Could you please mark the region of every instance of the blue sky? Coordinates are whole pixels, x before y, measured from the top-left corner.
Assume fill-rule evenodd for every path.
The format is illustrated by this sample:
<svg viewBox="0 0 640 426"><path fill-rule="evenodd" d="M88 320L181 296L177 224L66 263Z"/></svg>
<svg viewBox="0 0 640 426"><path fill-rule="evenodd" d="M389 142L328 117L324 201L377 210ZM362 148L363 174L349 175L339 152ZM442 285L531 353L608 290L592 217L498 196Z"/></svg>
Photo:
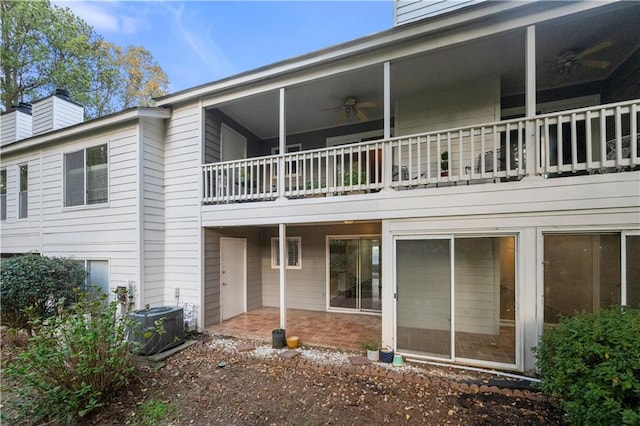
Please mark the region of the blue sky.
<svg viewBox="0 0 640 426"><path fill-rule="evenodd" d="M141 45L148 49L169 76L171 93L317 50L391 28L393 24L393 0L361 1L77 1L53 0L54 4L67 7L91 25L107 40L122 46Z"/></svg>

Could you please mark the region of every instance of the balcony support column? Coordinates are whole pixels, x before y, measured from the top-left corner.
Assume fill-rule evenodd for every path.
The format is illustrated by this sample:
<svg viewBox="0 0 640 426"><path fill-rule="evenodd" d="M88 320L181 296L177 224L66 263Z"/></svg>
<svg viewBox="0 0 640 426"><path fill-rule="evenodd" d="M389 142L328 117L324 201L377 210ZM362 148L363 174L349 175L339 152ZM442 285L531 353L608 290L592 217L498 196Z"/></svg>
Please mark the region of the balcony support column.
<svg viewBox="0 0 640 426"><path fill-rule="evenodd" d="M280 88L279 105L279 153L277 171L277 184L278 198L283 200L285 191L285 173L284 156L286 152L286 121L285 98L285 88Z"/></svg>
<svg viewBox="0 0 640 426"><path fill-rule="evenodd" d="M279 294L280 316L280 328L286 329L286 303L285 305L286 297L286 268L287 262L286 247L287 243L286 234L286 225L282 223L279 226L279 260L280 258L279 267Z"/></svg>
<svg viewBox="0 0 640 426"><path fill-rule="evenodd" d="M525 131L525 151L526 155L525 168L526 175L531 176L535 176L536 170L536 158L538 158L538 153L536 149L535 130L536 132L534 119L536 114L536 54L535 25L527 26L526 33L526 52L525 75L525 116L531 120L526 122Z"/></svg>
<svg viewBox="0 0 640 426"><path fill-rule="evenodd" d="M383 108L384 120L384 139L388 141L391 137L391 92L390 83L391 79L390 72L390 62L388 61L384 63L383 70L383 88L384 104ZM385 143L383 150L383 158L382 165L383 169L382 173L383 179L383 190L390 190L390 187L392 175L392 160L391 162L392 151L389 143Z"/></svg>

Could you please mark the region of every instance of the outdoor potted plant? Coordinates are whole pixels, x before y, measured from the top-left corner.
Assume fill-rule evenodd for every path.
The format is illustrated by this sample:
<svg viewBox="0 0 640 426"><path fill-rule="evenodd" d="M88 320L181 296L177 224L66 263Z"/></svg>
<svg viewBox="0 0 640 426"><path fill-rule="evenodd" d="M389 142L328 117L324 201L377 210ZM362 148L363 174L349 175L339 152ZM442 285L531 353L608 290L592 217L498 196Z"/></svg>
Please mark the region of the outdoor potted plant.
<svg viewBox="0 0 640 426"><path fill-rule="evenodd" d="M445 151L441 153L441 160L440 164L441 168L441 174L440 172L441 177L445 177L448 176L449 172L448 167L449 167L448 156L448 151Z"/></svg>
<svg viewBox="0 0 640 426"><path fill-rule="evenodd" d="M277 328L272 330L272 347L276 349L280 349L284 348L286 344L286 340L285 329L279 328Z"/></svg>
<svg viewBox="0 0 640 426"><path fill-rule="evenodd" d="M385 363L392 363L394 358L394 353L393 349L386 347L385 348L381 348L379 352L380 361L384 362Z"/></svg>
<svg viewBox="0 0 640 426"><path fill-rule="evenodd" d="M371 340L366 340L361 343L361 346L365 351L366 349L367 357L370 361L375 361L373 362L379 361L379 346L378 342Z"/></svg>

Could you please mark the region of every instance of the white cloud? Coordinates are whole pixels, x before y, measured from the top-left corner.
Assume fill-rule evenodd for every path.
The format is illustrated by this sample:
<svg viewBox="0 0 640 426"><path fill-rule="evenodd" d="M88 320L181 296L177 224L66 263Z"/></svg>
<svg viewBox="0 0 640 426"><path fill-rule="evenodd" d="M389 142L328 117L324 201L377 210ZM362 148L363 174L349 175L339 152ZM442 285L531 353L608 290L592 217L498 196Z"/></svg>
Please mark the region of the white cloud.
<svg viewBox="0 0 640 426"><path fill-rule="evenodd" d="M53 0L52 3L61 7L68 7L76 15L95 28L98 33L105 35L110 33L127 34L134 34L141 27L146 26L146 12L147 8L141 3L132 3L113 1L106 1L102 2L90 1Z"/></svg>
<svg viewBox="0 0 640 426"><path fill-rule="evenodd" d="M169 11L173 16L172 27L172 35L185 42L189 48L193 51L210 74L208 81L230 75L236 72L235 68L211 35L211 27L203 28L196 22L184 22L188 19L184 14L184 3L176 8L166 4Z"/></svg>

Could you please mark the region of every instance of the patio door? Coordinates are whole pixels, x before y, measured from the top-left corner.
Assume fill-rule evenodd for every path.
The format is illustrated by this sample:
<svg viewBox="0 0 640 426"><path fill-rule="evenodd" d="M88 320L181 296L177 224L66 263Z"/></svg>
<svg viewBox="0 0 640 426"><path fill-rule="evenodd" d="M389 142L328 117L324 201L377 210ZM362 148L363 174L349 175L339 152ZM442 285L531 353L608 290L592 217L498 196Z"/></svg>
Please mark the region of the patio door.
<svg viewBox="0 0 640 426"><path fill-rule="evenodd" d="M447 360L460 359L477 360L487 364L515 366L516 362L516 240L515 236L454 236L448 237L397 239L395 243L396 293L396 345L398 351Z"/></svg>
<svg viewBox="0 0 640 426"><path fill-rule="evenodd" d="M376 237L330 237L328 242L329 250L329 281L328 285L329 303L329 308L381 312L381 286L379 262L380 256L380 239Z"/></svg>
<svg viewBox="0 0 640 426"><path fill-rule="evenodd" d="M222 237L220 241L221 246L220 279L221 288L220 293L220 306L222 321L246 312L246 279L247 275L246 270L246 239L240 238L226 238Z"/></svg>

